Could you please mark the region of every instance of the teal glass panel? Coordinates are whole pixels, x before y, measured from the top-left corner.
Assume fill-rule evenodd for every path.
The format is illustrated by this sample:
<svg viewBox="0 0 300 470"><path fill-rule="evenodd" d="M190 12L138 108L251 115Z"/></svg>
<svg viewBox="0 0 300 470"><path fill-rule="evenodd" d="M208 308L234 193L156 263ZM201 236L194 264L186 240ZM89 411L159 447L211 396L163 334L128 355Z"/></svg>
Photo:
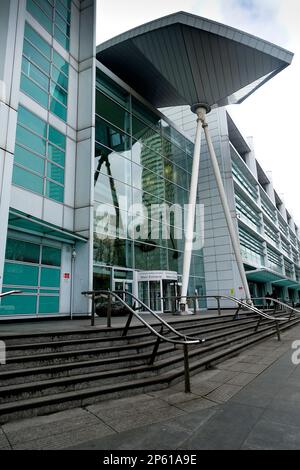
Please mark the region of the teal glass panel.
<svg viewBox="0 0 300 470"><path fill-rule="evenodd" d="M50 71L50 61L26 40L24 40L23 51L23 60L25 56L30 62L34 63L39 67L47 74L49 75Z"/></svg>
<svg viewBox="0 0 300 470"><path fill-rule="evenodd" d="M54 49L53 51L53 62L57 68L63 72L64 74L68 76L69 67L68 62L66 62L60 54L58 54Z"/></svg>
<svg viewBox="0 0 300 470"><path fill-rule="evenodd" d="M130 132L130 116L128 112L123 108L113 101L98 91L96 93L96 113L100 115L113 124L119 128L126 131L126 132Z"/></svg>
<svg viewBox="0 0 300 470"><path fill-rule="evenodd" d="M53 247L43 246L42 251L42 264L57 266L60 266L61 262L61 250Z"/></svg>
<svg viewBox="0 0 300 470"><path fill-rule="evenodd" d="M62 166L64 166L65 162L65 154L64 152L53 145L49 143L48 146L48 158L54 162Z"/></svg>
<svg viewBox="0 0 300 470"><path fill-rule="evenodd" d="M59 12L63 19L65 19L69 24L70 22L70 3L68 3L68 6L64 0L57 0L55 6L56 11Z"/></svg>
<svg viewBox="0 0 300 470"><path fill-rule="evenodd" d="M52 66L51 76L53 80L66 90L68 89L68 78L58 69L54 66Z"/></svg>
<svg viewBox="0 0 300 470"><path fill-rule="evenodd" d="M59 313L59 296L41 296L40 294L39 299L39 313Z"/></svg>
<svg viewBox="0 0 300 470"><path fill-rule="evenodd" d="M23 166L36 172L42 175L44 175L45 160L22 147L16 144L15 149L14 158L14 162L18 163Z"/></svg>
<svg viewBox="0 0 300 470"><path fill-rule="evenodd" d="M55 23L59 28L65 36L70 37L70 26L65 19L63 19L61 15L57 12L56 11L55 19Z"/></svg>
<svg viewBox="0 0 300 470"><path fill-rule="evenodd" d="M45 138L47 137L47 123L28 110L22 106L19 106L18 113L18 122L25 125L28 128L32 130Z"/></svg>
<svg viewBox="0 0 300 470"><path fill-rule="evenodd" d="M5 258L9 260L21 261L26 262L34 263L39 264L40 249L39 245L19 240L8 238L6 246L6 253Z"/></svg>
<svg viewBox="0 0 300 470"><path fill-rule="evenodd" d="M55 83L51 81L51 95L60 102L66 106L67 104L67 93L59 86Z"/></svg>
<svg viewBox="0 0 300 470"><path fill-rule="evenodd" d="M27 11L45 28L51 35L52 31L52 20L50 20L46 13L38 7L36 3L32 0L27 0Z"/></svg>
<svg viewBox="0 0 300 470"><path fill-rule="evenodd" d="M70 41L68 37L64 35L60 29L57 25L55 25L54 30L54 37L68 52L69 48L69 45Z"/></svg>
<svg viewBox="0 0 300 470"><path fill-rule="evenodd" d="M53 98L52 98L50 102L50 111L64 121L68 120L67 119L67 109L60 103Z"/></svg>
<svg viewBox="0 0 300 470"><path fill-rule="evenodd" d="M12 180L15 185L31 190L36 193L41 194L43 194L43 180L42 178L27 171L15 165L13 169L13 176Z"/></svg>
<svg viewBox="0 0 300 470"><path fill-rule="evenodd" d="M42 268L41 269L41 273L40 286L43 287L52 287L59 288L60 284L60 269Z"/></svg>
<svg viewBox="0 0 300 470"><path fill-rule="evenodd" d="M21 80L21 90L36 101L43 107L47 109L48 107L48 93L43 90L26 76L22 73Z"/></svg>
<svg viewBox="0 0 300 470"><path fill-rule="evenodd" d="M37 48L50 60L51 56L51 46L33 29L27 22L25 25L25 38L29 40Z"/></svg>
<svg viewBox="0 0 300 470"><path fill-rule="evenodd" d="M41 8L47 15L51 20L53 16L53 5L47 0L38 0L38 3Z"/></svg>
<svg viewBox="0 0 300 470"><path fill-rule="evenodd" d="M0 307L0 315L11 315L32 314L36 314L37 296L33 295L23 295L14 295L8 296L3 298Z"/></svg>
<svg viewBox="0 0 300 470"><path fill-rule="evenodd" d="M16 141L20 144L22 144L36 152L42 155L45 155L46 151L46 141L40 137L34 134L30 131L26 129L19 125L17 126Z"/></svg>
<svg viewBox="0 0 300 470"><path fill-rule="evenodd" d="M55 294L59 295L60 292L59 289L47 288L41 288L40 290L40 294Z"/></svg>
<svg viewBox="0 0 300 470"><path fill-rule="evenodd" d="M36 266L32 266L24 264L6 262L4 267L4 271L3 282L5 285L22 286L38 286L38 274L39 268Z"/></svg>
<svg viewBox="0 0 300 470"><path fill-rule="evenodd" d="M65 8L66 9L70 10L71 6L71 0L59 0L59 1ZM58 5L57 8L59 9Z"/></svg>
<svg viewBox="0 0 300 470"><path fill-rule="evenodd" d="M59 183L64 184L64 170L56 165L53 164L48 161L47 164L47 177Z"/></svg>
<svg viewBox="0 0 300 470"><path fill-rule="evenodd" d="M55 145L59 146L61 149L65 150L66 144L66 136L52 126L49 126L49 141Z"/></svg>
<svg viewBox="0 0 300 470"><path fill-rule="evenodd" d="M60 202L63 202L64 198L64 187L58 185L48 180L46 182L46 196L47 196L52 199L56 200Z"/></svg>
<svg viewBox="0 0 300 470"><path fill-rule="evenodd" d="M25 57L23 57L22 64L22 72L33 80L44 89L48 92L49 88L49 78L34 65L28 61Z"/></svg>

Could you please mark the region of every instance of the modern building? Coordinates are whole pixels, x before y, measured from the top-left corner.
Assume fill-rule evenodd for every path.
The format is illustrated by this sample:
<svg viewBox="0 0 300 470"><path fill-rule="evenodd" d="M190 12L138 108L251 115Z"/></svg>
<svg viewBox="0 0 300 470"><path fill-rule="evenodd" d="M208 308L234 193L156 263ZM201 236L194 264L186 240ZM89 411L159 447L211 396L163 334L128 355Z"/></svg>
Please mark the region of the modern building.
<svg viewBox="0 0 300 470"><path fill-rule="evenodd" d="M201 103L222 105L241 101L290 63L292 56L289 52L241 32L192 15L178 13L144 25L99 47L96 54L95 35L95 0L1 0L0 5L0 92L0 291L21 290L21 294L3 297L0 307L0 318L11 318L85 314L91 310L90 302L80 292L100 287L133 292L157 312L171 310L171 303L165 298L174 295L181 280L185 250L183 232L185 216L184 205L188 203L193 167L194 140L157 109L166 106ZM239 288L241 282L233 259L229 287L214 282L223 266L212 262L212 257L226 254L207 251L215 235L212 213L216 199L206 190L210 183L207 165L207 181L201 169L196 202L205 204L206 224L206 243L192 251L188 292L202 294ZM241 217L239 223L249 238L253 231L266 251L268 244L263 227L261 188L257 189L257 198L244 195L242 182L231 183L232 188L241 186L239 193L253 210L261 214L261 228L253 229ZM237 153L237 167L246 172L250 151L242 152L236 141L243 140L245 148L249 148L224 110L219 113L229 130L233 154ZM178 59L178 46L183 47L182 36L209 45L210 54L193 51L189 62L183 51ZM231 72L230 78L220 61L221 48L225 49ZM287 229L288 239L279 233L279 238L290 245L294 228L290 222ZM201 233L201 213L196 213L196 234ZM272 222L266 217L267 223L276 231L281 218ZM212 68L218 72L213 87L209 75ZM214 144L223 148L223 142L214 136ZM170 50L166 57L162 42ZM251 260L248 266L261 268ZM252 181L259 181L259 171ZM240 60L244 68L236 68ZM193 73L186 67L193 64ZM202 74L204 61L208 65ZM177 205L183 211L176 214ZM277 254L278 248L269 246ZM175 210L166 210L175 204Z"/></svg>
<svg viewBox="0 0 300 470"><path fill-rule="evenodd" d="M219 108L208 114L208 120L223 177L227 197L239 240L240 248L252 298L259 298L275 292L278 297L289 301L300 302L300 232L282 199L273 187L271 175L265 172L256 158L252 138L244 138L225 108ZM240 283L236 265L216 184L208 154L206 143L202 143L199 179L200 200L205 205L205 233L204 254L206 289L208 296L217 293L238 296L242 288ZM193 138L194 134L194 116L187 106L164 109L164 113ZM262 304L261 300L257 299L256 304ZM213 300L208 304L213 306Z"/></svg>

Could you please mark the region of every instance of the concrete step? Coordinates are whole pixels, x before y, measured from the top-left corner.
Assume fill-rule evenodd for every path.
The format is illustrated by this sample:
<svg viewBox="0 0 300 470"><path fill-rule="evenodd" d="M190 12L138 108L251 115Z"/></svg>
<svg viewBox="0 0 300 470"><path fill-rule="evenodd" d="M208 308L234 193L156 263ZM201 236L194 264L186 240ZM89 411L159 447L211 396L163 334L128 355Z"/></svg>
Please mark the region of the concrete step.
<svg viewBox="0 0 300 470"><path fill-rule="evenodd" d="M184 372L182 364L158 375L106 385L96 386L91 386L83 389L51 394L46 396L34 397L6 403L0 404L0 422L2 424L11 420L34 416L50 413L79 406L84 406L104 400L125 396L166 387L170 384L182 379ZM236 354L254 344L274 335L274 330L269 327L259 333L253 335L237 344L207 353L204 357L191 357L190 368L192 374L207 366L221 361ZM281 326L282 331L299 323L300 319L296 319Z"/></svg>

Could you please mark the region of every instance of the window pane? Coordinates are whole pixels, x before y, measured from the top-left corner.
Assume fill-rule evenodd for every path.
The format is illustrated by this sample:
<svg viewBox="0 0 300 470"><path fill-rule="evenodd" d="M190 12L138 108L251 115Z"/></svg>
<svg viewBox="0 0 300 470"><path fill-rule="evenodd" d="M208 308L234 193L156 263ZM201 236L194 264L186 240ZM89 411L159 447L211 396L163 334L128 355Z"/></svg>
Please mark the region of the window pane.
<svg viewBox="0 0 300 470"><path fill-rule="evenodd" d="M61 262L61 250L56 248L45 246L43 246L42 251L42 264L57 266L60 266Z"/></svg>
<svg viewBox="0 0 300 470"><path fill-rule="evenodd" d="M59 296L40 296L39 299L39 313L58 313L59 311Z"/></svg>
<svg viewBox="0 0 300 470"><path fill-rule="evenodd" d="M69 66L67 62L63 59L63 57L54 50L53 51L53 61L57 68L61 70L62 72L68 76L68 72Z"/></svg>
<svg viewBox="0 0 300 470"><path fill-rule="evenodd" d="M70 13L66 7L65 3L66 2L57 0L56 3L55 7L56 9L66 21L70 22Z"/></svg>
<svg viewBox="0 0 300 470"><path fill-rule="evenodd" d="M7 262L6 264L5 262L3 283L6 285L21 286L38 286L38 274L39 268L36 266L32 266L23 264L15 263L11 263Z"/></svg>
<svg viewBox="0 0 300 470"><path fill-rule="evenodd" d="M25 40L24 39L23 54L24 56L32 62L33 62L40 67L43 71L49 75L50 69L50 63L41 53Z"/></svg>
<svg viewBox="0 0 300 470"><path fill-rule="evenodd" d="M49 78L43 73L34 65L29 62L25 57L23 57L22 64L22 72L26 75L31 78L36 82L44 89L48 92L49 90Z"/></svg>
<svg viewBox="0 0 300 470"><path fill-rule="evenodd" d="M109 121L118 127L130 133L130 122L129 113L125 111L126 110L114 102L98 91L97 90L96 99L96 113L102 116Z"/></svg>
<svg viewBox="0 0 300 470"><path fill-rule="evenodd" d="M56 12L55 18L55 22L56 24L64 34L64 35L69 37L70 35L70 27L68 23L64 20L60 14Z"/></svg>
<svg viewBox="0 0 300 470"><path fill-rule="evenodd" d="M15 165L13 169L13 184L20 186L33 191L39 194L43 194L43 180L42 178L27 171Z"/></svg>
<svg viewBox="0 0 300 470"><path fill-rule="evenodd" d="M65 162L65 153L53 145L52 146L49 142L48 147L48 158L54 162L62 166L64 166Z"/></svg>
<svg viewBox="0 0 300 470"><path fill-rule="evenodd" d="M67 109L60 103L53 98L52 97L50 104L50 111L56 115L65 122L67 119Z"/></svg>
<svg viewBox="0 0 300 470"><path fill-rule="evenodd" d="M24 125L45 138L47 137L47 126L46 122L41 119L22 106L19 106L18 113L18 122Z"/></svg>
<svg viewBox="0 0 300 470"><path fill-rule="evenodd" d="M44 170L45 160L42 158L32 153L24 148L19 146L20 145L16 145L15 149L14 160L15 162L19 163L23 166L36 172L42 174L40 175L44 175Z"/></svg>
<svg viewBox="0 0 300 470"><path fill-rule="evenodd" d="M56 200L60 202L63 202L64 196L64 188L48 180L47 179L46 186L46 196L47 196L52 199Z"/></svg>
<svg viewBox="0 0 300 470"><path fill-rule="evenodd" d="M60 270L58 269L45 268L41 268L41 277L40 284L41 286L50 287L57 287L57 289L60 285Z"/></svg>
<svg viewBox="0 0 300 470"><path fill-rule="evenodd" d="M0 314L4 315L11 314L9 315L26 314L36 314L36 308L37 296L33 295L12 295L3 298L1 303L0 310Z"/></svg>
<svg viewBox="0 0 300 470"><path fill-rule="evenodd" d="M39 245L34 244L27 242L19 240L7 238L6 253L5 258L11 260L28 262L33 263L39 263L40 248Z"/></svg>
<svg viewBox="0 0 300 470"><path fill-rule="evenodd" d="M51 34L52 32L52 22L44 12L35 4L33 0L27 0L27 9L30 14Z"/></svg>
<svg viewBox="0 0 300 470"><path fill-rule="evenodd" d="M49 17L52 21L53 13L53 6L47 1L49 0L38 0L38 3L41 8Z"/></svg>
<svg viewBox="0 0 300 470"><path fill-rule="evenodd" d="M22 144L36 152L42 155L45 155L46 151L46 141L40 137L34 134L30 131L26 129L19 125L17 126L16 141L21 144Z"/></svg>
<svg viewBox="0 0 300 470"><path fill-rule="evenodd" d="M51 75L53 80L56 82L66 90L68 89L68 78L59 70L54 66L52 66L52 70Z"/></svg>
<svg viewBox="0 0 300 470"><path fill-rule="evenodd" d="M50 59L51 55L51 47L34 29L27 23L26 22L25 29L25 38L26 38L40 50L44 55Z"/></svg>
<svg viewBox="0 0 300 470"><path fill-rule="evenodd" d="M47 109L48 107L48 93L42 90L39 86L34 83L23 74L22 73L21 82L21 89L24 93L28 95L36 101L42 106Z"/></svg>
<svg viewBox="0 0 300 470"><path fill-rule="evenodd" d="M130 149L130 137L125 134L108 123L104 121L96 116L96 139L98 142L103 144L119 153L126 151Z"/></svg>
<svg viewBox="0 0 300 470"><path fill-rule="evenodd" d="M57 99L59 101L66 106L67 104L67 94L62 88L52 81L51 82L51 95Z"/></svg>
<svg viewBox="0 0 300 470"><path fill-rule="evenodd" d="M54 32L54 37L68 52L69 48L69 38L64 35L59 28L55 25Z"/></svg>
<svg viewBox="0 0 300 470"><path fill-rule="evenodd" d="M64 170L61 168L53 164L51 164L48 160L47 165L47 177L56 181L62 184L64 184Z"/></svg>
<svg viewBox="0 0 300 470"><path fill-rule="evenodd" d="M66 142L66 137L59 131L53 127L51 126L49 126L49 141L56 145L65 150Z"/></svg>

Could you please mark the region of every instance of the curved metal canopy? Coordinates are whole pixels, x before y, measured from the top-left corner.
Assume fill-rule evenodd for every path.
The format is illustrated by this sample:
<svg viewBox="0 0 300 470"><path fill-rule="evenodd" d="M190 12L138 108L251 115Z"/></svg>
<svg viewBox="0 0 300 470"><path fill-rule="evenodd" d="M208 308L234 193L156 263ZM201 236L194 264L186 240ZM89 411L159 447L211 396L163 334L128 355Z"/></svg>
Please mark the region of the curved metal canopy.
<svg viewBox="0 0 300 470"><path fill-rule="evenodd" d="M164 107L188 104L205 103L212 107L241 102L264 83L291 63L293 56L291 52L249 34L213 21L185 12L178 12L150 22L119 35L97 46L97 59L144 97L155 107Z"/></svg>

